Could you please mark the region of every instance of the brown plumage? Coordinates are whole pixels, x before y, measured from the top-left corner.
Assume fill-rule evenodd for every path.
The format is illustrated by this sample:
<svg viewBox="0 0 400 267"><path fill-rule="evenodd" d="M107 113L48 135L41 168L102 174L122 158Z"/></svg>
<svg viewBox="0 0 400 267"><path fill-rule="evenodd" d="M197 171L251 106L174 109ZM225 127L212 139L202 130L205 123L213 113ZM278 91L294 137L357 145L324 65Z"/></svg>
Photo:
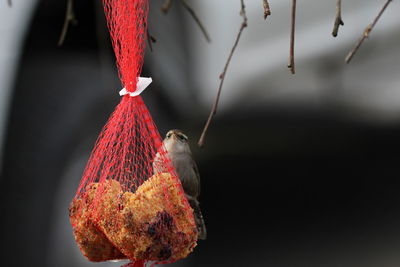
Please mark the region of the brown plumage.
<svg viewBox="0 0 400 267"><path fill-rule="evenodd" d="M189 203L194 211L194 215L199 234L198 238L205 240L207 235L204 220L200 208L198 198L200 194L200 177L197 166L192 157L192 154L188 142L188 137L181 131L176 129L168 131L163 143L170 157L184 190ZM159 155L157 152L153 165L154 173L159 172Z"/></svg>

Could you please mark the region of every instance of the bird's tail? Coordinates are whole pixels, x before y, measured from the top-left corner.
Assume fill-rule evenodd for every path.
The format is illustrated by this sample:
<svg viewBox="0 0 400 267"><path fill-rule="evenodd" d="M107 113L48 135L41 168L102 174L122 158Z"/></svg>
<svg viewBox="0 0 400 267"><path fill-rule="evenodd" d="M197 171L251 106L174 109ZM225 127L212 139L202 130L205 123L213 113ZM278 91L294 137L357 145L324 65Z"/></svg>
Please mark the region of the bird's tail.
<svg viewBox="0 0 400 267"><path fill-rule="evenodd" d="M189 203L191 207L192 207L194 211L194 215L195 221L197 227L198 233L198 239L205 240L207 237L207 232L204 220L200 207L200 203L195 199L191 197L188 197Z"/></svg>
<svg viewBox="0 0 400 267"><path fill-rule="evenodd" d="M204 220L201 212L199 208L198 212L195 212L195 216L196 224L199 234L198 235L198 239L205 240L207 237L207 232Z"/></svg>

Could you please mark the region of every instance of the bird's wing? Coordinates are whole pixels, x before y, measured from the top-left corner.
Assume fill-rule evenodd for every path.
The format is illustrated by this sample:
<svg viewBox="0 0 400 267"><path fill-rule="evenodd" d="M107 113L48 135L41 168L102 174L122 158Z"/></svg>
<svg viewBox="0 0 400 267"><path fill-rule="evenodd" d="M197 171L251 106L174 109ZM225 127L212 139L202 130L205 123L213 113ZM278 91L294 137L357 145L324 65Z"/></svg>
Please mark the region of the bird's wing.
<svg viewBox="0 0 400 267"><path fill-rule="evenodd" d="M198 238L204 240L207 238L207 232L203 216L200 208L200 204L197 199L190 197L192 196L187 196L190 206L192 207L194 212L194 216L198 232Z"/></svg>
<svg viewBox="0 0 400 267"><path fill-rule="evenodd" d="M198 195L200 195L201 189L201 183L200 176L197 164L196 163L193 159L192 157L192 168L194 171L194 173L196 177L195 177L197 181L198 185Z"/></svg>

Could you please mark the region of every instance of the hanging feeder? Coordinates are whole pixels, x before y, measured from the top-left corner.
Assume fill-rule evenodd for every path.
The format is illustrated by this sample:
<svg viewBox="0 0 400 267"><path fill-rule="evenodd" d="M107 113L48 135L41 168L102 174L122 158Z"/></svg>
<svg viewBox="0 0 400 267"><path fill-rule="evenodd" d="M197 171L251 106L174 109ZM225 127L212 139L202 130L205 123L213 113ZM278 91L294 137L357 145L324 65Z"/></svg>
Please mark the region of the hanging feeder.
<svg viewBox="0 0 400 267"><path fill-rule="evenodd" d="M139 94L151 83L151 78L140 78L146 42L148 0L103 0L104 7L121 81L124 88L120 92L121 100L99 136L88 162L76 194L70 206L69 213L75 239L84 256L95 262L126 259L132 260L131 266L142 266L150 261L159 262L172 262L186 257L196 245L198 233L191 208L184 194L181 184L165 149L162 145L161 138L149 112ZM153 162L157 153L157 168L153 168Z"/></svg>

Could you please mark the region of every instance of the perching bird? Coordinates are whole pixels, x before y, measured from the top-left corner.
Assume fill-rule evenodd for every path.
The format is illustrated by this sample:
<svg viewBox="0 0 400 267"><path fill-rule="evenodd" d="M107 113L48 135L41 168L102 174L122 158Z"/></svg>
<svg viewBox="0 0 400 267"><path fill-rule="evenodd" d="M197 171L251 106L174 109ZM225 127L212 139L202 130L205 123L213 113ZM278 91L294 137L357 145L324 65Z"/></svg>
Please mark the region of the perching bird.
<svg viewBox="0 0 400 267"><path fill-rule="evenodd" d="M192 157L192 154L188 142L188 138L182 131L174 129L176 130L169 130L163 142L165 149L166 149L183 187L186 196L191 207L193 208L196 225L199 233L198 238L205 240L207 235L205 225L198 200L200 193L200 178L197 166ZM160 171L160 165L161 161L159 153L158 152L153 163L154 174Z"/></svg>

